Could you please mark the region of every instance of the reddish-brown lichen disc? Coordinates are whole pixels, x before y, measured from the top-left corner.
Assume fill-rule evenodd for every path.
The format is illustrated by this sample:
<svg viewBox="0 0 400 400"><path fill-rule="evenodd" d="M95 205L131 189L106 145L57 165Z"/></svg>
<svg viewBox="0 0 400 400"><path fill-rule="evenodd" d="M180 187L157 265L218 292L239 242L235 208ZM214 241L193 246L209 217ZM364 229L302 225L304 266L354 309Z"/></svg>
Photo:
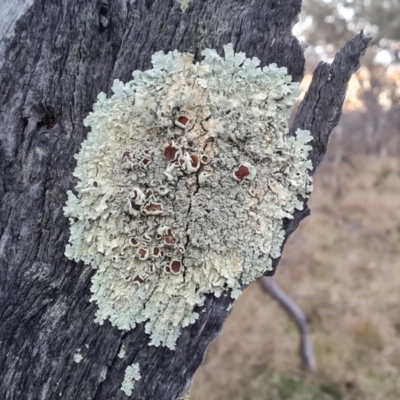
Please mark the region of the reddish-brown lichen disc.
<svg viewBox="0 0 400 400"><path fill-rule="evenodd" d="M191 163L194 168L198 168L199 166L199 158L197 154L193 154L189 157L191 157Z"/></svg>
<svg viewBox="0 0 400 400"><path fill-rule="evenodd" d="M144 165L148 165L149 164L151 160L147 158L143 158L141 161Z"/></svg>
<svg viewBox="0 0 400 400"><path fill-rule="evenodd" d="M177 260L173 260L170 265L171 270L175 273L179 273L181 268L181 262Z"/></svg>
<svg viewBox="0 0 400 400"><path fill-rule="evenodd" d="M142 239L147 242L150 242L151 241L151 237L146 233L145 232L142 236Z"/></svg>
<svg viewBox="0 0 400 400"><path fill-rule="evenodd" d="M141 247L138 251L138 253L140 258L144 258L147 254L147 250L142 248Z"/></svg>
<svg viewBox="0 0 400 400"><path fill-rule="evenodd" d="M160 252L160 249L158 247L154 247L153 250L153 254L154 256L158 256Z"/></svg>
<svg viewBox="0 0 400 400"><path fill-rule="evenodd" d="M206 164L210 161L208 156L204 155L202 155L200 161L201 159L201 162L202 164Z"/></svg>
<svg viewBox="0 0 400 400"><path fill-rule="evenodd" d="M170 236L166 236L164 239L164 243L169 246L171 246L175 244L176 243L176 239L174 237Z"/></svg>
<svg viewBox="0 0 400 400"><path fill-rule="evenodd" d="M97 188L98 186L98 184L95 180L93 183L93 186Z"/></svg>
<svg viewBox="0 0 400 400"><path fill-rule="evenodd" d="M137 245L138 244L138 240L134 239L136 238L131 238L130 241L132 245Z"/></svg>
<svg viewBox="0 0 400 400"><path fill-rule="evenodd" d="M131 154L129 151L125 151L122 156L122 158L130 158Z"/></svg>
<svg viewBox="0 0 400 400"><path fill-rule="evenodd" d="M141 284L145 283L144 282L144 281L140 276L136 276L133 280L133 282L139 282Z"/></svg>
<svg viewBox="0 0 400 400"><path fill-rule="evenodd" d="M148 212L159 212L163 211L163 207L161 203L152 203L152 202L144 208Z"/></svg>
<svg viewBox="0 0 400 400"><path fill-rule="evenodd" d="M164 269L164 271L168 273L172 271L171 270L169 266L165 266Z"/></svg>
<svg viewBox="0 0 400 400"><path fill-rule="evenodd" d="M165 158L171 161L175 160L176 156L178 150L173 147L171 143L169 143L164 149L164 153L163 153Z"/></svg>
<svg viewBox="0 0 400 400"><path fill-rule="evenodd" d="M249 170L246 166L242 165L240 165L237 171L234 172L234 173L237 178L237 179L242 180L246 178L250 174Z"/></svg>
<svg viewBox="0 0 400 400"><path fill-rule="evenodd" d="M178 117L177 121L181 124L185 126L186 126L189 120L186 116L182 116Z"/></svg>

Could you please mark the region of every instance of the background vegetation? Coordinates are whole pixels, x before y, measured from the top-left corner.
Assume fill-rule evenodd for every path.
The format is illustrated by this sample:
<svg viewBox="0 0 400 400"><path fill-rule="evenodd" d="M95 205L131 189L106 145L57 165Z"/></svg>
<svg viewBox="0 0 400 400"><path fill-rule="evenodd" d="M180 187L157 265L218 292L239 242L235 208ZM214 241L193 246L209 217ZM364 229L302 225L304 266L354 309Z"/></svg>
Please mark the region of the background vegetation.
<svg viewBox="0 0 400 400"><path fill-rule="evenodd" d="M279 283L307 314L310 320L318 372L314 377L301 370L298 352L298 334L294 325L279 306L262 291L257 283L250 286L238 300L220 335L209 348L204 364L197 372L191 392L192 400L399 400L400 396L400 168L398 156L400 148L400 68L399 64L400 36L400 1L356 0L331 1L307 0L304 5L304 15L295 32L312 45L307 51L309 73L320 59L329 59L342 44L361 28L374 35L375 39L362 67L350 85L343 117L331 140L328 153L315 178L315 190L310 200L311 215L290 238L276 276ZM310 82L307 75L303 87Z"/></svg>

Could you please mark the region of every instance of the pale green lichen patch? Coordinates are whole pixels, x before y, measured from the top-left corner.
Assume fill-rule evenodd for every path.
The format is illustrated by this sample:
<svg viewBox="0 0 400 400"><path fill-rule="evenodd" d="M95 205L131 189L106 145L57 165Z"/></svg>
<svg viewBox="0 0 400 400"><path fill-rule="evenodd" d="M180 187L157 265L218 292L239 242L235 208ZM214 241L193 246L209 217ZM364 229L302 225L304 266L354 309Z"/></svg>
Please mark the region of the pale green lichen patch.
<svg viewBox="0 0 400 400"><path fill-rule="evenodd" d="M139 381L141 377L140 372L139 364L132 364L126 368L123 382L122 383L121 389L125 394L129 396L131 395L134 388L135 381Z"/></svg>
<svg viewBox="0 0 400 400"><path fill-rule="evenodd" d="M182 330L198 318L193 308L203 304L207 292L219 296L229 289L233 298L239 297L241 284L248 284L271 268L272 259L279 257L284 235L282 219L291 218L296 209L301 209L312 188L309 172L312 166L308 158L310 135L308 131L298 131L294 137L288 137L288 119L299 91L297 83L293 83L285 68L279 68L274 64L259 69L259 59L247 59L243 53L235 54L231 45L226 45L224 58L211 49L203 50L204 60L200 63L193 63L193 56L175 51L167 54L159 52L152 56L153 70L133 72L134 80L124 84L116 79L111 99L102 92L84 124L92 128L77 157L78 162L74 175L79 179L75 194L69 191L65 213L70 219L70 243L66 249L66 256L77 261L82 260L98 270L92 280L92 299L98 306L96 321L100 323L107 319L122 330L132 329L142 321L153 345L164 345L173 349Z"/></svg>
<svg viewBox="0 0 400 400"><path fill-rule="evenodd" d="M74 354L74 355L73 359L75 363L80 363L82 361L83 357L80 353L80 349L78 349L78 352Z"/></svg>
<svg viewBox="0 0 400 400"><path fill-rule="evenodd" d="M188 7L190 2L190 0L178 0L179 3L182 11L184 12Z"/></svg>
<svg viewBox="0 0 400 400"><path fill-rule="evenodd" d="M120 350L118 354L119 359L120 358L124 358L126 354L126 352L124 346L125 345L122 345Z"/></svg>

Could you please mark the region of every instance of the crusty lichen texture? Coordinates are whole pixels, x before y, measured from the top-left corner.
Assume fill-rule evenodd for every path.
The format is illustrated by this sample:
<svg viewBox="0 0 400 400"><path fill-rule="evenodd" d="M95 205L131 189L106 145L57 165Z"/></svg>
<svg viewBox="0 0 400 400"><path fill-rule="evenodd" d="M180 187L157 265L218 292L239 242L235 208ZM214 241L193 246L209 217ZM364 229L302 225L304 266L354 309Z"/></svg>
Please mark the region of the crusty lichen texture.
<svg viewBox="0 0 400 400"><path fill-rule="evenodd" d="M132 364L126 368L124 376L124 379L122 383L121 389L125 394L129 396L131 395L134 388L135 381L139 381L141 377L139 364Z"/></svg>
<svg viewBox="0 0 400 400"><path fill-rule="evenodd" d="M180 9L181 7L182 12L186 11L187 7L188 8L190 0L178 0L178 1L180 5Z"/></svg>
<svg viewBox="0 0 400 400"><path fill-rule="evenodd" d="M153 345L165 345L173 350L182 329L198 319L195 307L203 304L207 293L217 296L229 290L233 298L239 296L241 284L248 284L271 269L272 259L277 258L284 238L283 219L292 217L295 209L301 209L312 188L308 155L311 137L308 131L297 131L295 138L288 136L288 119L299 90L285 69L272 64L261 69L257 58L247 59L244 53L234 53L232 45L225 45L225 58L210 49L203 50L204 61L195 64L193 55L174 51L167 54L156 52L152 58L153 70L133 72L133 80L125 84L116 79L112 88L114 94L108 99L104 93L99 94L93 111L83 122L92 129L76 157L77 165L74 175L79 179L75 193L69 191L65 214L70 220L70 242L65 253L69 259L82 260L97 270L92 280L92 299L98 306L96 321L100 323L107 319L122 330L131 330L142 321Z"/></svg>

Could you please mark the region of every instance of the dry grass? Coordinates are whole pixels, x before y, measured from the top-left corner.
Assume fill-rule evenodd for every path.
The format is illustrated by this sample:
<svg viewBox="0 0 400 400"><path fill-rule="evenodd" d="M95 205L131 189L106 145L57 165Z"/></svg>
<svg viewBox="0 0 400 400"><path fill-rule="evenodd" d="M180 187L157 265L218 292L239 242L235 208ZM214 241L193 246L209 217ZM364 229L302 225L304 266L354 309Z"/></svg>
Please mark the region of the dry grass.
<svg viewBox="0 0 400 400"><path fill-rule="evenodd" d="M304 221L289 241L277 273L278 282L298 303L311 319L312 334L319 371L318 377L307 377L299 371L298 336L294 326L278 306L253 283L238 300L220 335L210 346L204 363L195 376L191 394L193 400L393 400L400 400L400 170L397 160L362 157L343 164L321 166L315 181L315 190L310 201L312 215Z"/></svg>

